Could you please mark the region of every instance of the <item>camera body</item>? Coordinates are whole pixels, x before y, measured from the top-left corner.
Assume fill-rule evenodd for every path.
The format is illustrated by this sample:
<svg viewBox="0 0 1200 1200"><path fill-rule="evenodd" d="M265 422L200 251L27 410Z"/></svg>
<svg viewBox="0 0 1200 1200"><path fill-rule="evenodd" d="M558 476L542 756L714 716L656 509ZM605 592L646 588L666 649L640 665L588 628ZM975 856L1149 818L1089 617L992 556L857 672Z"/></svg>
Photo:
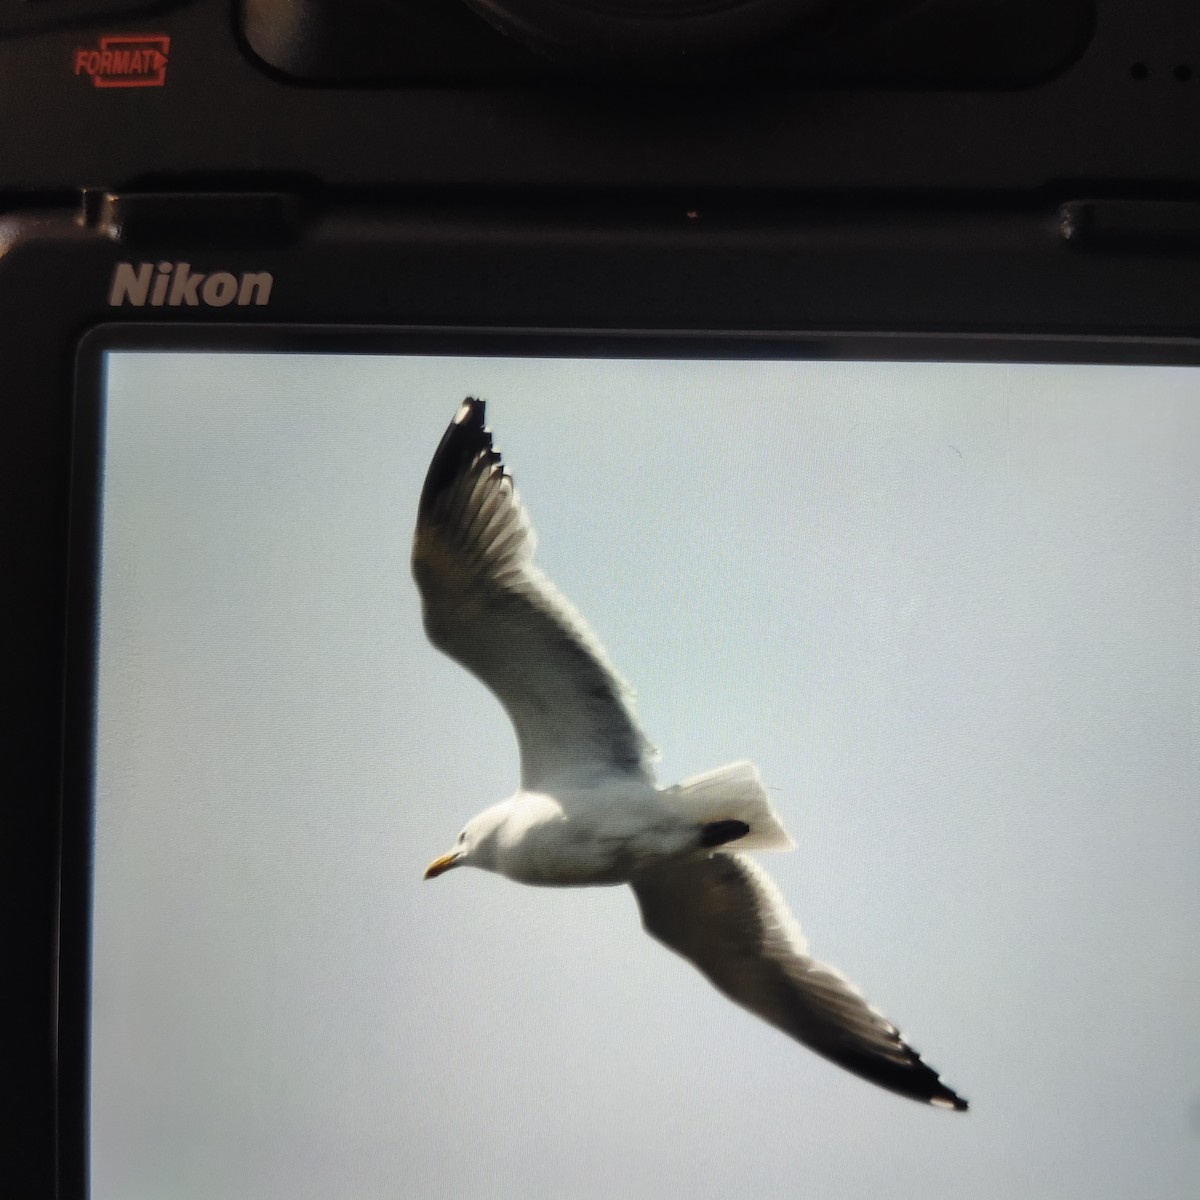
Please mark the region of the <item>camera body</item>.
<svg viewBox="0 0 1200 1200"><path fill-rule="evenodd" d="M17 1016L5 1029L7 1164L29 1197L55 1194L57 1064L77 1050L57 1040L58 940L62 814L65 692L90 665L66 659L71 437L76 345L91 329L116 323L194 326L224 346L251 332L312 327L671 334L719 347L737 338L767 348L828 345L841 336L943 337L980 356L1012 339L1086 345L1094 361L1122 362L1132 341L1189 348L1197 335L1196 264L1200 254L1200 33L1188 0L1096 0L1089 4L852 5L849 12L749 13L746 37L692 30L674 39L666 17L646 29L539 22L540 8L425 1L341 5L110 0L21 4L0 4L0 264L3 618L5 959Z"/></svg>

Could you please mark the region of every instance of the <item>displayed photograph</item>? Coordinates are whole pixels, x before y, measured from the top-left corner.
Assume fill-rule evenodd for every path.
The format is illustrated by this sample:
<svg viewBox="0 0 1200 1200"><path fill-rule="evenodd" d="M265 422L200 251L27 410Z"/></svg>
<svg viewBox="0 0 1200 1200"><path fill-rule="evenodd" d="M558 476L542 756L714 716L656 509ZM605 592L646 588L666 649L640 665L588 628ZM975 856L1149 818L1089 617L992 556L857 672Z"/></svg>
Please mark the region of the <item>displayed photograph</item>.
<svg viewBox="0 0 1200 1200"><path fill-rule="evenodd" d="M1200 370L1184 367L122 350L103 356L91 923L87 1155L92 1200L174 1197L727 1197L732 1195L1117 1197L1186 1194L1200 1164L1200 767Z"/></svg>

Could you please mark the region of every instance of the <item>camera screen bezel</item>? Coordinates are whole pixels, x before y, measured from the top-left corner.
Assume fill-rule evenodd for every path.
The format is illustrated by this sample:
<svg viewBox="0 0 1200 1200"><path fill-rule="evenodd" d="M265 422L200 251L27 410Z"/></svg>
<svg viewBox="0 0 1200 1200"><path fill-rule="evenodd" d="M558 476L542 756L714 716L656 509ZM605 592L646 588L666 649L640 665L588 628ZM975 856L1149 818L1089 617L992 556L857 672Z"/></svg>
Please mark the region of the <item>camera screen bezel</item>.
<svg viewBox="0 0 1200 1200"><path fill-rule="evenodd" d="M465 327L290 325L229 326L142 323L103 323L90 329L78 343L71 441L63 773L60 800L60 854L58 866L57 984L55 1021L57 1032L57 1129L59 1194L65 1197L88 1194L88 1058L95 736L99 618L98 599L106 355L112 352L247 353L401 355L677 359L957 362L1170 366L1200 366L1200 338L1069 338L1008 335L916 335L811 332L789 335L722 332L541 330Z"/></svg>

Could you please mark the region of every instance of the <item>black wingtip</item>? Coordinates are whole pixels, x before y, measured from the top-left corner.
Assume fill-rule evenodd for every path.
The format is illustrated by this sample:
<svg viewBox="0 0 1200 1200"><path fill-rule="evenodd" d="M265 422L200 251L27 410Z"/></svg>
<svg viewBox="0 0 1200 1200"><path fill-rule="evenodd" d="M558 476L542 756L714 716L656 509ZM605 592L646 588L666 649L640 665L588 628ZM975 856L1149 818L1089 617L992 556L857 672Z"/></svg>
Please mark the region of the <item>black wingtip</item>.
<svg viewBox="0 0 1200 1200"><path fill-rule="evenodd" d="M932 1068L910 1047L904 1046L908 1061L896 1061L857 1051L834 1053L827 1055L840 1065L863 1078L884 1088L933 1107L950 1111L964 1112L969 1110L969 1102L942 1082L937 1072Z"/></svg>
<svg viewBox="0 0 1200 1200"><path fill-rule="evenodd" d="M890 1087L933 1107L949 1111L966 1112L969 1108L969 1102L943 1083L936 1071L926 1063L910 1048L913 1058L907 1073L909 1078L901 1083L902 1076L892 1081L877 1079L885 1086Z"/></svg>
<svg viewBox="0 0 1200 1200"><path fill-rule="evenodd" d="M451 487L455 481L481 453L492 449L492 437L485 425L485 401L468 396L459 407L444 434L431 460L420 496L418 515L425 515L431 508L439 494Z"/></svg>
<svg viewBox="0 0 1200 1200"><path fill-rule="evenodd" d="M959 1096L944 1085L940 1085L938 1091L930 1097L928 1102L935 1107L961 1112L969 1111L969 1102L964 1098Z"/></svg>

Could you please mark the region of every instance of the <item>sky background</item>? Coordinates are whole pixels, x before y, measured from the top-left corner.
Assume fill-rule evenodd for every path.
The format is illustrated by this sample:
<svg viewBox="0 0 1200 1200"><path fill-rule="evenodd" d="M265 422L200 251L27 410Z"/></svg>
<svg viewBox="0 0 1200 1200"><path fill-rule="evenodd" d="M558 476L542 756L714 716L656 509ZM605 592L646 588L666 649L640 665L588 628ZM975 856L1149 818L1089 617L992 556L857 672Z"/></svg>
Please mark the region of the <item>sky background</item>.
<svg viewBox="0 0 1200 1200"><path fill-rule="evenodd" d="M92 1077L92 1200L432 1197L1004 1197L1186 1196L1200 1181L1200 372L1187 369L894 363L734 363L127 353L108 356L96 815ZM423 867L450 847L465 819L516 788L518 752L504 713L481 685L425 641L408 560L420 482L442 432L466 394L478 395L540 536L538 562L587 617L638 694L639 716L661 751L663 784L744 757L756 762L797 850L759 856L793 906L817 954L849 975L973 1107L966 1116L924 1108L842 1072L723 999L695 970L644 935L628 888L537 890L470 869L424 883Z"/></svg>

